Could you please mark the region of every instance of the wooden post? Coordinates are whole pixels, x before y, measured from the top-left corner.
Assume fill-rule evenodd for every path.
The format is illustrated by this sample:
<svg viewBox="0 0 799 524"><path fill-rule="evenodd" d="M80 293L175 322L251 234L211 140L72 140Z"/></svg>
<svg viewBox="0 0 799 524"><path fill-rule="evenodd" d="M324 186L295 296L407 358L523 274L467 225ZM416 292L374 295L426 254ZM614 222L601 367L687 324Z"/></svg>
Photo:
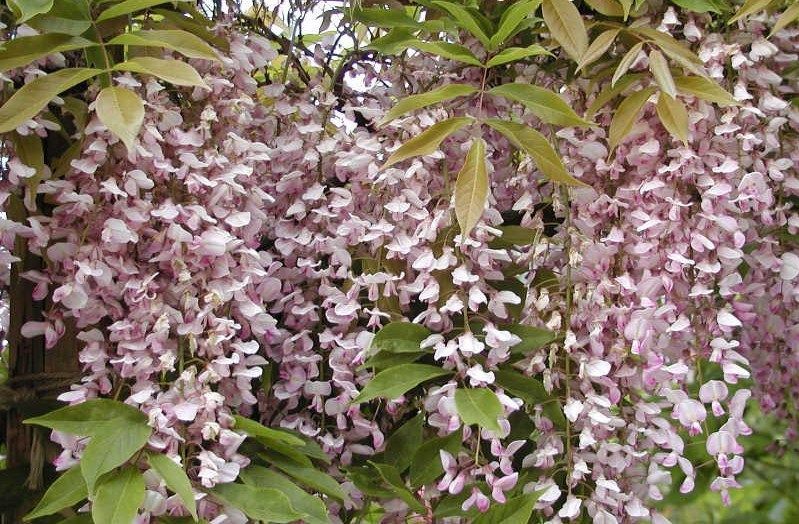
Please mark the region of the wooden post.
<svg viewBox="0 0 799 524"><path fill-rule="evenodd" d="M45 348L44 337L26 338L21 335L21 327L28 321L43 320L42 311L50 301L32 301L34 284L20 276L24 271L42 269L42 259L26 251L23 239L18 239L16 253L23 260L12 265L9 294L10 306L10 323L7 337L9 373L7 395L14 400L2 415L3 419L0 425L7 452L6 462L8 474L15 479L23 478L22 485L14 481L14 493L0 494L0 499L8 498L19 503L12 508L5 504L2 515L2 523L18 523L36 500L36 492L41 490L42 466L47 467L57 448L49 443L48 431L24 425L22 421L38 411L48 411L50 406L46 399L52 400L66 388L65 377L79 377L78 348L74 327L69 323L65 334L56 346L50 349ZM35 464L31 464L31 456L34 449ZM54 382L62 387L51 388Z"/></svg>

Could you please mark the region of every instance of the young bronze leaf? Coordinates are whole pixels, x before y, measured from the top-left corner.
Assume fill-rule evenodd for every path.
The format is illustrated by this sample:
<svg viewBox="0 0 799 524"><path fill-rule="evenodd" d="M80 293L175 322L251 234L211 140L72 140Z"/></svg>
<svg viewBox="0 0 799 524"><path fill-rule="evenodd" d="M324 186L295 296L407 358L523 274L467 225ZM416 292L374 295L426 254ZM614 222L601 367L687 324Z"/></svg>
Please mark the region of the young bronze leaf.
<svg viewBox="0 0 799 524"><path fill-rule="evenodd" d="M38 78L24 85L16 91L0 109L0 133L5 133L13 130L35 116L54 98L64 91L100 73L100 69L80 68L70 68L57 71Z"/></svg>
<svg viewBox="0 0 799 524"><path fill-rule="evenodd" d="M169 2L184 2L189 0L125 0L101 12L96 21L100 22L121 16L135 14L140 11Z"/></svg>
<svg viewBox="0 0 799 524"><path fill-rule="evenodd" d="M738 10L732 18L731 17L727 24L732 24L741 19L765 9L773 0L747 0Z"/></svg>
<svg viewBox="0 0 799 524"><path fill-rule="evenodd" d="M614 85L609 85L602 89L597 95L586 111L586 118L592 118L603 107L611 100L623 92L634 83L642 78L642 74L637 73L625 75Z"/></svg>
<svg viewBox="0 0 799 524"><path fill-rule="evenodd" d="M675 84L679 92L697 97L697 98L711 102L723 107L739 105L732 95L724 89L713 80L704 77L696 76L683 76L675 78Z"/></svg>
<svg viewBox="0 0 799 524"><path fill-rule="evenodd" d="M624 13L623 13L625 22L627 20L632 10L633 6L633 0L619 0L622 6ZM636 2L636 7L640 4Z"/></svg>
<svg viewBox="0 0 799 524"><path fill-rule="evenodd" d="M646 27L637 27L635 31L656 45L667 56L687 70L699 76L707 76L707 72L704 70L703 63L699 57L689 49L676 40L670 35L652 28Z"/></svg>
<svg viewBox="0 0 799 524"><path fill-rule="evenodd" d="M652 50L649 55L649 67L662 92L672 98L676 98L676 87L673 78L669 69L668 63L661 52L657 50Z"/></svg>
<svg viewBox="0 0 799 524"><path fill-rule="evenodd" d="M621 17L625 16L625 12L620 3L615 0L586 0L586 3L594 10L606 16L615 17Z"/></svg>
<svg viewBox="0 0 799 524"><path fill-rule="evenodd" d="M562 126L576 126L580 127L589 126L590 123L579 117L565 101L557 94L547 89L528 84L516 83L509 83L497 86L488 91L490 94L499 96L522 103L544 122Z"/></svg>
<svg viewBox="0 0 799 524"><path fill-rule="evenodd" d="M482 216L489 193L489 184L486 166L486 159L485 142L480 138L475 138L458 175L455 185L455 212L463 237L467 237Z"/></svg>
<svg viewBox="0 0 799 524"><path fill-rule="evenodd" d="M609 145L611 154L615 149L631 131L636 121L641 110L647 101L654 92L654 88L651 87L635 92L622 102L617 109L612 119L609 131Z"/></svg>
<svg viewBox="0 0 799 524"><path fill-rule="evenodd" d="M511 143L531 156L542 174L552 181L572 186L586 186L586 184L570 175L563 164L561 159L543 134L526 125L497 119L488 119L484 122L507 137Z"/></svg>
<svg viewBox="0 0 799 524"><path fill-rule="evenodd" d="M126 45L150 47L160 47L176 51L187 57L218 61L218 56L212 47L202 39L195 35L183 30L172 29L168 30L143 30L119 35L108 42L109 45Z"/></svg>
<svg viewBox="0 0 799 524"><path fill-rule="evenodd" d="M448 84L424 93L409 96L400 100L385 116L378 124L383 125L409 112L448 100L459 97L468 95L477 91L476 87L462 84Z"/></svg>
<svg viewBox="0 0 799 524"><path fill-rule="evenodd" d="M120 71L128 71L152 75L175 85L184 86L196 86L207 87L195 68L187 63L180 60L153 58L155 57L135 57L118 64L113 69Z"/></svg>
<svg viewBox="0 0 799 524"><path fill-rule="evenodd" d="M16 21L17 24L22 24L37 15L47 13L52 9L55 0L9 0L8 5L14 10L16 15L19 15Z"/></svg>
<svg viewBox="0 0 799 524"><path fill-rule="evenodd" d="M136 138L144 119L144 105L142 99L134 92L124 87L107 87L101 91L97 98L95 106L99 120L125 144L129 152L133 152Z"/></svg>
<svg viewBox="0 0 799 524"><path fill-rule="evenodd" d="M630 48L626 54L622 58L613 75L611 82L611 86L615 86L616 82L623 76L624 76L635 61L643 48L643 42L639 42Z"/></svg>
<svg viewBox="0 0 799 524"><path fill-rule="evenodd" d="M613 43L620 31L619 29L610 29L602 33L593 41L579 61L577 70L579 71L589 65L603 56Z"/></svg>
<svg viewBox="0 0 799 524"><path fill-rule="evenodd" d="M786 27L790 24L799 19L799 2L794 2L781 14L770 32L769 38Z"/></svg>
<svg viewBox="0 0 799 524"><path fill-rule="evenodd" d="M5 71L26 65L38 59L53 53L85 48L98 45L84 38L62 34L42 34L40 35L18 37L6 42L0 52L0 71Z"/></svg>
<svg viewBox="0 0 799 524"><path fill-rule="evenodd" d="M569 0L543 0L543 18L552 36L574 60L579 60L584 54L588 47L588 35L581 15L573 3Z"/></svg>
<svg viewBox="0 0 799 524"><path fill-rule="evenodd" d="M686 108L680 100L668 96L661 92L658 97L658 100L656 108L658 116L661 122L671 135L686 144L688 140L689 127L688 114Z"/></svg>
<svg viewBox="0 0 799 524"><path fill-rule="evenodd" d="M456 117L441 121L435 124L416 137L412 138L406 142L390 155L386 162L381 169L387 168L406 159L416 156L428 155L436 151L443 140L474 119L467 117Z"/></svg>

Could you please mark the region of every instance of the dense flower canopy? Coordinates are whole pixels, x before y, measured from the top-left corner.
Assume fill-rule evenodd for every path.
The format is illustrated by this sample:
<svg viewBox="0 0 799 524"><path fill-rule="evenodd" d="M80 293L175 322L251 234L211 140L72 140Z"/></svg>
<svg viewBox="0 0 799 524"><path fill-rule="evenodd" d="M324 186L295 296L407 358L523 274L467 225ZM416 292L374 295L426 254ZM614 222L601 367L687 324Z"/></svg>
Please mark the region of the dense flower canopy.
<svg viewBox="0 0 799 524"><path fill-rule="evenodd" d="M266 38L225 25L214 30L230 42L220 61L191 59L206 86L176 88L150 77L115 72L112 83L138 93L146 106L141 130L131 149L90 110L79 152L61 174L30 185L38 170L12 151L1 191L6 207L26 205L26 221L3 220L4 263L12 262L16 237L47 263L22 275L36 284L33 299L52 298L43 320L24 324L24 336L43 336L52 348L72 322L77 326L83 378L58 398L73 405L99 397L118 399L143 412L152 431L146 447L183 465L193 482L200 516L211 522L248 522L247 511L212 492L245 476L255 458L235 415L296 432L321 446L330 463L318 466L340 484L341 498L318 486L332 521L348 522L382 496L385 522L471 518L516 496L536 493L535 508L548 522L568 522L586 514L595 522L669 522L656 506L670 491L691 492L699 480L726 499L743 467L748 426L743 413L751 401L785 419L793 419L799 344L795 288L799 274L796 212L799 110L789 101L799 90L790 68L799 56L799 29L788 26L767 39L776 15L760 14L735 23L738 30L721 31L710 15L653 6L646 16L652 27L691 45L708 76L732 94L736 103L714 103L683 90L677 95L687 109L689 132L683 143L668 132L650 76L640 74L612 93L610 74L584 78L535 59L508 66L493 82L547 87L596 125L554 127L520 103L487 95L478 104L451 102L417 111L377 126L399 98L455 83L482 89L485 72L427 52L411 53L399 65L367 57L352 64L348 75L367 88L330 90L323 82L325 61L336 42L323 38L304 59L318 67L305 90L263 75L284 58ZM585 185L572 187L552 182L496 128L483 132L490 188L487 203L473 230L464 237L455 218L455 178L475 137L473 129L461 128L427 154L382 167L402 143L450 117L498 118L535 127L555 144L569 173ZM137 522L154 522L159 515L188 515L183 500L144 462L139 462L147 489ZM442 443L430 456L434 474L418 474L390 437L419 423L425 439ZM391 396L362 400L377 373L394 368L394 378L422 363L441 371ZM368 492L369 461L392 463L409 483L413 499ZM615 151L607 146L620 96L643 92L642 109ZM502 412L492 425L467 419L458 391L491 391ZM376 362L374 339L393 330L413 331L416 347ZM54 461L60 472L79 463L88 439L56 430L51 436L64 450ZM28 82L64 64L64 55L56 54L7 73L7 80ZM16 128L18 135L45 137L57 127L44 113ZM654 59L639 48L628 64L630 74L645 73ZM462 42L482 61L480 42L465 36ZM620 58L632 47L621 40L609 53ZM90 86L85 101L94 101L99 86Z"/></svg>

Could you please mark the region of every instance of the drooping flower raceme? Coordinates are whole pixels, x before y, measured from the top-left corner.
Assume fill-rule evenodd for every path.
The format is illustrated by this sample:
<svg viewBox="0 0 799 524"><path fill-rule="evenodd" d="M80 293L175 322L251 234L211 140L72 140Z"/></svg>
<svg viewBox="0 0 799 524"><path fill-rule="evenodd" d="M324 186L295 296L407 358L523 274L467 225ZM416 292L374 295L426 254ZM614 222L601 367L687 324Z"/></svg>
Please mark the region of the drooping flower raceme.
<svg viewBox="0 0 799 524"><path fill-rule="evenodd" d="M606 142L612 107L598 110L595 129L561 129L556 136L569 171L590 187L567 190L548 182L497 133L486 134L492 197L470 237L459 236L452 212L452 177L463 161L469 135L459 131L433 154L381 169L387 155L402 142L446 117L470 114L463 106L423 110L375 131L362 126L347 130L356 113L372 121L384 116L405 83L420 92L432 81L480 85L480 72L420 53L409 58L404 71L358 63L356 73L368 79L381 78L366 96L339 101L320 84L298 93L278 84L258 85L253 76L278 56L266 40L231 33L231 51L221 64L195 61L208 86L175 96L159 83L121 74L113 80L142 94L148 107L135 150L130 152L94 117L86 124L84 146L63 179L44 180L36 190L54 205L47 215L34 214L24 223L3 221L3 243L10 251L15 235L48 261L45 270L27 272L39 300L49 293L55 306L22 330L27 337L43 335L51 348L72 321L80 332L83 379L60 398L72 404L103 395L119 398L143 411L155 431L147 446L173 458L188 457L190 476L205 489L236 480L252 459L242 451L243 435L233 429L233 414L251 416L315 439L333 461L328 468L351 497L347 502L328 500L330 514L345 515L367 499L347 472L383 451L390 436L419 409L429 437L456 436L459 446L440 450L441 474L414 491L430 507L444 496L460 496L460 511L484 511L520 492L539 492L536 508L553 523L577 519L585 509L595 522L667 521L651 509L679 476L679 491L692 491L698 466L717 470L710 487L727 497L744 465L746 388L740 384L753 375L758 402L785 417L791 408L783 393L796 385L795 281L799 276L799 254L782 237L796 234L799 221L790 203L798 190L796 133L799 112L783 100L797 89L780 75L799 50L799 32L787 28L766 42L766 25L754 20L741 35L708 33L706 18L666 11L661 27L694 43L709 75L733 92L739 106L721 107L687 96L691 133L686 145L672 139L648 103L630 136L610 156ZM451 378L380 404L352 403L375 375L365 363L374 335L390 321L421 323L430 333L419 345ZM463 424L454 399L458 383L494 391L503 411L498 431ZM534 65L516 65L514 81L555 87L576 108L586 110L604 86L570 82ZM158 482L148 484L147 516L186 513ZM481 111L543 127L523 106L487 96ZM538 379L554 402L533 402L503 379L511 372ZM31 168L12 156L2 198L25 191ZM57 432L52 438L64 448L55 465L63 471L80 459L83 441ZM557 331L563 336L528 351L518 325ZM236 522L241 513L205 498L199 506L204 518ZM502 243L508 224L537 231L535 243ZM401 499L386 505L388 521L401 521L412 509ZM703 466L685 451L692 437L706 439ZM38 116L17 131L47 135L49 124ZM33 66L18 75L43 74ZM647 69L643 58L632 69Z"/></svg>

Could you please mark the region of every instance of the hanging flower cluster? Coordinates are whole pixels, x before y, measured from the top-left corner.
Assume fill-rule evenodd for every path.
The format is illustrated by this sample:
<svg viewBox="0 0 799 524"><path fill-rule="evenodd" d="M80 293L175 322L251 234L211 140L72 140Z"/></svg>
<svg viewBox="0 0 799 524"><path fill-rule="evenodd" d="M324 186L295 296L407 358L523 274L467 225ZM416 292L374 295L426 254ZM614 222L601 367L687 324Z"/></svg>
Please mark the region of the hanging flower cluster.
<svg viewBox="0 0 799 524"><path fill-rule="evenodd" d="M96 397L113 397L141 410L154 430L146 446L184 465L195 483L200 515L214 523L248 521L242 510L207 495L205 490L236 481L251 463L235 414L296 432L317 442L332 461L325 470L339 481L346 497L325 499L333 519L346 520L376 497L355 474L389 454L392 435L420 420L426 437L442 444L431 456L433 475L415 470L410 458L391 458L404 479L409 466L412 501L385 495L386 522L400 522L413 512L429 519L476 515L523 493L538 493L534 506L553 523L579 519L584 510L598 523L668 520L652 508L674 487L683 493L693 490L699 472L711 470L709 487L727 499L743 464L750 373L759 404L785 418L794 416L798 338L795 285L799 276L799 253L795 247L799 111L787 101L799 88L783 72L799 55L799 30L787 28L767 40L768 20L753 18L742 32L712 33L705 16L677 14L670 8L659 16L660 29L693 43L709 75L731 91L739 105L720 106L680 93L689 110L690 132L685 144L670 137L652 103L645 105L630 135L611 153L606 145L613 106L592 108L598 127L553 132L570 173L590 187L567 189L546 181L498 132L485 135L491 188L490 202L468 238L459 234L453 212L454 176L465 158L469 135L459 130L433 153L383 169L385 158L403 142L447 117L470 115L473 108L456 104L403 117L377 131L351 122L380 120L398 96L453 82L480 86L480 73L422 53L408 58L404 71L358 64L353 71L371 86L368 95L340 101L319 83L303 93L253 79L278 56L267 40L230 33L230 53L219 63L193 61L207 86L181 91L122 73L113 82L137 91L146 102L145 122L131 151L94 117L87 124L81 153L63 176L28 185L37 170L12 155L1 193L6 204L23 193L31 211L35 190L49 212L2 223L3 243L10 253L18 236L47 264L22 276L37 284L33 299L52 298L45 320L24 325L24 336L43 336L52 348L72 321L80 334L83 379L59 398L74 405ZM421 360L442 370L433 383L381 400L363 398L378 371ZM514 81L557 88L582 115L610 83L566 82L548 70L518 64ZM408 356L378 363L373 344L385 331L410 324L419 335ZM146 475L147 493L140 523L160 515L188 515L155 474ZM500 407L499 421L468 420L457 393L463 391L491 391ZM480 103L482 113L546 128L520 105L492 97ZM86 440L56 431L52 438L64 448L55 465L62 471L79 462ZM53 129L50 121L38 116L16 132L44 136ZM18 73L31 80L50 62L43 61ZM646 54L632 61L631 72L648 69ZM687 449L688 442L704 442L703 450Z"/></svg>

